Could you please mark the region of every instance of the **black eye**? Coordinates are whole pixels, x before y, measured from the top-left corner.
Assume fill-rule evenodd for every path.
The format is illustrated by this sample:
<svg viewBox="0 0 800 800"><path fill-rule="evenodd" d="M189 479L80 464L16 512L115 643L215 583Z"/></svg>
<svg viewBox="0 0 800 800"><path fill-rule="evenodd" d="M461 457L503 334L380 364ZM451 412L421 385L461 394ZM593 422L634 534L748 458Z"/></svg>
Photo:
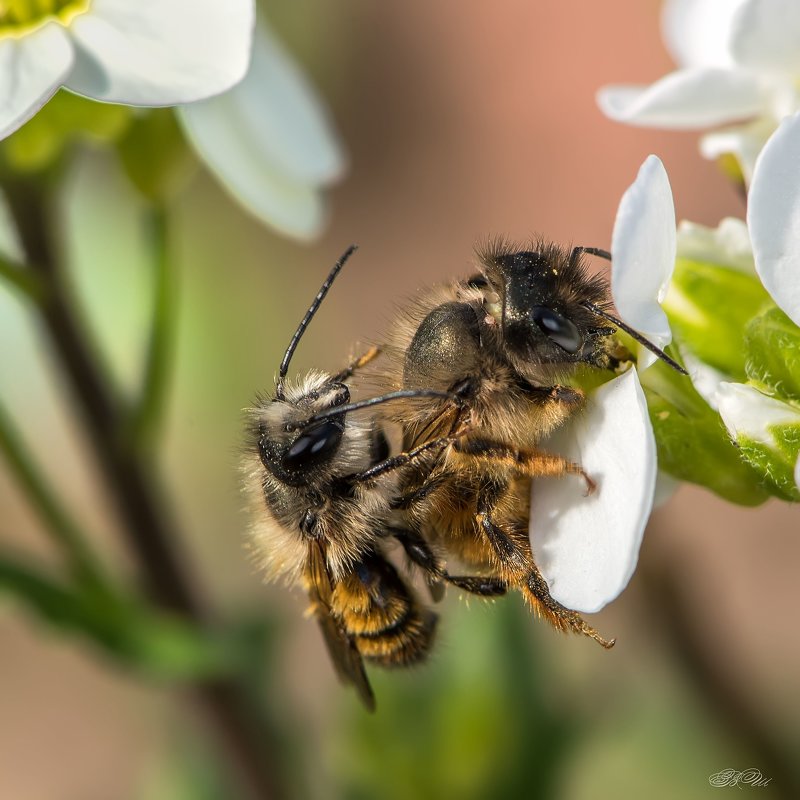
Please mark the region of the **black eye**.
<svg viewBox="0 0 800 800"><path fill-rule="evenodd" d="M305 430L301 434L291 445L281 459L282 468L291 471L295 471L315 466L325 461L338 449L343 433L342 421L337 420L326 420Z"/></svg>
<svg viewBox="0 0 800 800"><path fill-rule="evenodd" d="M478 289L483 289L488 288L489 284L488 280L482 275L477 275L472 277L467 281L467 285L471 288Z"/></svg>
<svg viewBox="0 0 800 800"><path fill-rule="evenodd" d="M569 320L554 310L545 307L539 306L532 309L531 315L535 323L550 340L567 352L573 354L577 352L582 346L582 337L577 327Z"/></svg>

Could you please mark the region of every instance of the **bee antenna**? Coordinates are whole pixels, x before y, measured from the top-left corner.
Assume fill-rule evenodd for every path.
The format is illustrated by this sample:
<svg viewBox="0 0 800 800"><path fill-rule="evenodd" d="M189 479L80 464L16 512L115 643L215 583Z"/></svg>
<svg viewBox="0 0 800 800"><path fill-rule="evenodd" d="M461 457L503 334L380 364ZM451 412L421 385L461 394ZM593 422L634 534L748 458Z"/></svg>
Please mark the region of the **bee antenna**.
<svg viewBox="0 0 800 800"><path fill-rule="evenodd" d="M609 321L619 328L627 333L633 338L678 372L688 376L688 372L658 347L647 339L641 334L618 318L589 301L586 301L581 304L587 309Z"/></svg>
<svg viewBox="0 0 800 800"><path fill-rule="evenodd" d="M351 244L337 261L331 270L297 328L285 352L279 368L278 379L276 387L276 395L279 400L284 400L284 381L287 374L289 365L298 344L308 325L313 318L336 277L349 258L357 249L357 245Z"/></svg>
<svg viewBox="0 0 800 800"><path fill-rule="evenodd" d="M320 420L384 403L400 399L417 398L435 398L450 399L456 402L461 402L458 395L448 392L433 390L410 390L400 390L376 397L326 409L304 420L291 422L285 426L288 431L303 428Z"/></svg>

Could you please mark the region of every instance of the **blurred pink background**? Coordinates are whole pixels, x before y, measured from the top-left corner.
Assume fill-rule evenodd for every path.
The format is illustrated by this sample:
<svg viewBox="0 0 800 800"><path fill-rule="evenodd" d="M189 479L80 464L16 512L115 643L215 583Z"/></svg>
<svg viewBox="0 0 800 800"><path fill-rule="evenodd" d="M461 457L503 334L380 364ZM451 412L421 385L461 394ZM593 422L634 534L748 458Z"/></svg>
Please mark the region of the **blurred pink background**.
<svg viewBox="0 0 800 800"><path fill-rule="evenodd" d="M178 494L197 566L224 606L246 599L284 612L289 627L299 620L302 602L279 587L261 587L242 556L233 466L240 410L258 389L268 388L287 338L331 263L351 240L361 245L300 348L293 369L338 364L356 340L378 338L396 302L425 284L468 271L475 243L492 233L523 241L536 233L564 242L608 248L617 202L648 153L658 153L670 174L678 216L714 226L723 215L743 215L741 199L713 165L699 158L696 135L627 128L606 120L595 107L594 92L608 82L649 82L673 67L659 38L657 1L611 0L601 3L534 3L518 0L486 4L301 0L275 14L274 23L327 98L351 157L351 174L332 194L332 224L322 241L307 249L277 238L242 215L204 175L180 201L185 295L181 350L165 467ZM748 688L752 702L777 727L796 737L800 704L800 658L798 509L772 502L754 511L731 506L698 489L685 487L655 515L641 554L645 567L618 601L592 621L620 642L606 659L586 657L576 641L564 650L568 667L597 687L613 683L624 697L626 681L666 681L647 629L653 624L645 581L647 564L679 563L697 627L705 632L720 663ZM0 798L35 800L129 798L158 768L158 755L178 711L154 688L140 686L68 640L52 638L8 606L0 615ZM321 718L336 682L330 670L318 666L323 656L315 629L300 624L282 661L303 720ZM7 478L0 480L4 525L20 546L44 551L43 540ZM105 519L92 497L89 473L72 494L90 518ZM228 361L236 362L238 376L202 397L203 386L222 383L216 372ZM213 436L219 459L208 458L205 435ZM118 544L110 535L105 547L125 563ZM265 321L287 336L264 337ZM195 505L197 495L213 497L202 510ZM707 775L730 764L724 763L708 763ZM591 796L576 785L570 796Z"/></svg>

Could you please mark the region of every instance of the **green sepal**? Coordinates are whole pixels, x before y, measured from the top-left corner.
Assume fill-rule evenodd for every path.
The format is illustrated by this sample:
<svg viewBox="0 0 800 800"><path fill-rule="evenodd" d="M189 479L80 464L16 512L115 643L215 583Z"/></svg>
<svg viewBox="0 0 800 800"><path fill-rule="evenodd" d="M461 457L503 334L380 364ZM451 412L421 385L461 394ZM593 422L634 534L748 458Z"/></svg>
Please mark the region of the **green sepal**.
<svg viewBox="0 0 800 800"><path fill-rule="evenodd" d="M131 181L142 194L156 204L163 204L179 191L194 169L195 161L171 109L156 109L138 114L118 143L118 150L122 164Z"/></svg>
<svg viewBox="0 0 800 800"><path fill-rule="evenodd" d="M739 449L732 443L720 417L695 390L690 379L658 361L640 375L657 444L659 467L675 478L706 487L726 500L740 505L753 506L765 501L769 495L762 486L758 473L742 459Z"/></svg>
<svg viewBox="0 0 800 800"><path fill-rule="evenodd" d="M773 307L751 320L745 330L745 343L746 373L751 383L769 395L788 400L800 401L800 330L778 307Z"/></svg>
<svg viewBox="0 0 800 800"><path fill-rule="evenodd" d="M687 347L692 354L707 364L729 375L732 380L742 382L746 379L745 360L745 329L751 319L773 302L755 275L722 266L678 258L670 286L663 304L676 340Z"/></svg>
<svg viewBox="0 0 800 800"><path fill-rule="evenodd" d="M800 490L794 481L794 471L800 450L800 423L769 426L767 429L774 441L774 447L741 434L736 438L743 459L761 476L763 487L775 496L788 501L800 501Z"/></svg>
<svg viewBox="0 0 800 800"><path fill-rule="evenodd" d="M26 173L43 171L55 163L61 156L66 148L77 141L87 141L100 144L113 141L123 133L132 116L132 110L127 106L97 102L79 96L62 89L34 116L24 125L0 144L6 166L14 171Z"/></svg>

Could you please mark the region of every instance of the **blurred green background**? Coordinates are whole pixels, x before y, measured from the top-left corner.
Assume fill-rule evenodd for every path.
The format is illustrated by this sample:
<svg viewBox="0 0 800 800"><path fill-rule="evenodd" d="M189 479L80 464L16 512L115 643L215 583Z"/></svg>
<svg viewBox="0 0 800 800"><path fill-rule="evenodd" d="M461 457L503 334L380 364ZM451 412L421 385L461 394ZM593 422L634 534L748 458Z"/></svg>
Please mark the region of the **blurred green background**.
<svg viewBox="0 0 800 800"><path fill-rule="evenodd" d="M610 653L578 637L562 637L529 615L515 596L490 605L449 596L441 609L440 642L429 664L409 672L372 673L378 714L366 716L353 693L338 686L314 622L303 619L304 598L279 586L262 586L241 549L246 522L235 476L243 409L259 390L268 390L290 335L330 265L351 240L361 244L300 345L292 370L339 367L358 342L378 340L397 303L423 285L469 270L473 245L491 233L523 240L538 232L559 241L607 248L617 202L647 153L658 152L670 173L679 217L709 224L744 211L737 193L696 152L696 136L616 127L597 112L592 93L604 83L653 79L671 66L657 35L658 3L621 0L585 5L509 1L488 5L303 1L263 8L329 104L350 155L350 174L332 194L332 224L320 242L305 247L280 238L241 212L198 166L169 208L180 299L166 429L159 443L159 461L186 532L181 551L215 606L230 619L255 621L266 654L257 680L269 709L291 795L304 798L702 798L715 794L707 778L722 769L755 767L771 778L769 796L789 797L798 773L772 774L800 757L800 657L797 510L773 501L755 510L731 507L702 490L685 487L655 513L643 547L640 568L626 592L591 622L619 643ZM0 798L202 798L231 797L191 708L168 684L128 673L82 639L56 634L7 599L0 606ZM141 366L151 293L144 205L113 157L89 145L71 162L61 197L74 288L108 365L123 385L132 386ZM119 573L133 573L47 349L15 295L0 291L0 390L48 476ZM5 468L0 473L3 545L56 564L48 541Z"/></svg>

